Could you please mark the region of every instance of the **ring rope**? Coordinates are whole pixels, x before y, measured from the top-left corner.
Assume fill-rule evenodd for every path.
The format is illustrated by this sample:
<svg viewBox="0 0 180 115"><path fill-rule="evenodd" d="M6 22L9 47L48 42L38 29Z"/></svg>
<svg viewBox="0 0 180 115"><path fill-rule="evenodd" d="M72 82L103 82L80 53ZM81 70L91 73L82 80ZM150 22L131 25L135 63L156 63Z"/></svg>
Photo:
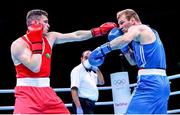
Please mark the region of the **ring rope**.
<svg viewBox="0 0 180 115"><path fill-rule="evenodd" d="M66 92L72 90L69 88L54 88L54 91L57 92ZM102 105L113 105L113 101L107 101L105 102L96 102L95 104L99 106ZM2 89L1 91L0 89L0 94L3 93L14 93L14 89ZM0 110L13 110L14 108L14 106L0 106ZM180 78L180 74L178 74L174 75L168 76L169 80L171 80L175 79ZM103 87L98 87L98 90L109 90L113 88L110 86L105 86ZM175 113L179 113L180 111L180 109L175 109L173 110L168 110L167 114L168 112L168 114ZM180 94L180 91L173 91L175 92L171 92L170 95L171 96L177 95ZM64 105L68 106L66 107L72 107L72 103L68 103ZM134 87L138 84L136 83L132 83L134 84L130 84L130 87Z"/></svg>

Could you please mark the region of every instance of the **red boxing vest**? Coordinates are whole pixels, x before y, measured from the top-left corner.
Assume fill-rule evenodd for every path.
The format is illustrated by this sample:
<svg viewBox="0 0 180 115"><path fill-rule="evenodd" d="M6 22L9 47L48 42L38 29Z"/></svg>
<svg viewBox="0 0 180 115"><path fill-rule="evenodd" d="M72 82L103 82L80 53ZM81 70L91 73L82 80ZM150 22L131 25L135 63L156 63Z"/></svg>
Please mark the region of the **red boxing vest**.
<svg viewBox="0 0 180 115"><path fill-rule="evenodd" d="M51 61L52 49L46 37L43 38L44 42L44 51L42 53L42 61L40 71L37 73L35 73L30 70L25 66L22 63L16 66L16 77L19 78L26 78L26 77L30 78L28 77L32 78L36 78L49 77L50 75L51 67L50 69L51 63ZM22 39L26 41L30 48L31 50L31 46L32 47L30 42L27 40L25 36L22 36Z"/></svg>

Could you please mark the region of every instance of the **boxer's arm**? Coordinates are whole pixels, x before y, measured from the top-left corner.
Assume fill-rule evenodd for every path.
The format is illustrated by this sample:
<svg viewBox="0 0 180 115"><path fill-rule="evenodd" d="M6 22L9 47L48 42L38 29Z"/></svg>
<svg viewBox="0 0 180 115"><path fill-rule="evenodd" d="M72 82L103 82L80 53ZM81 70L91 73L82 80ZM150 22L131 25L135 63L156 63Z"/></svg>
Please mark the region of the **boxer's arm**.
<svg viewBox="0 0 180 115"><path fill-rule="evenodd" d="M63 33L55 32L49 32L47 35L51 42L52 40L54 45L55 42L55 44L59 44L68 42L81 41L87 40L94 37L97 37L106 35L112 28L116 27L118 26L114 23L112 22L108 22L103 24L99 27L93 28L90 30L80 30L69 33L61 34Z"/></svg>
<svg viewBox="0 0 180 115"><path fill-rule="evenodd" d="M137 38L136 37L140 35L140 32L138 28L131 27L128 31L128 32L121 36L117 37L117 38L112 40L110 43L111 49L113 50L120 49L127 45L128 44L133 40ZM128 62L132 65L136 65L136 64L133 51L129 48L130 49L126 52L128 53L123 53L125 56Z"/></svg>
<svg viewBox="0 0 180 115"><path fill-rule="evenodd" d="M52 43L53 44L60 44L68 42L81 41L87 40L93 37L92 36L92 35L90 30L78 30L80 31L76 31L71 33L67 33L63 34L58 32L49 32L47 35L50 40Z"/></svg>
<svg viewBox="0 0 180 115"><path fill-rule="evenodd" d="M140 34L140 30L139 32L138 28L134 27L131 27L128 31L128 32L116 38L111 41L110 42L110 46L112 50L120 49L127 45L128 44L133 40L137 38L135 37L138 37Z"/></svg>
<svg viewBox="0 0 180 115"><path fill-rule="evenodd" d="M24 41L18 40L20 41L16 41L12 43L11 48L11 53L15 59L16 60L24 65L29 69L34 72L38 72L40 70L40 66L42 61L42 57L41 59L42 55L40 54L32 54L32 52L28 47L27 49L27 45L24 43L22 42Z"/></svg>
<svg viewBox="0 0 180 115"><path fill-rule="evenodd" d="M130 50L126 53L124 55L127 60L130 64L130 65L134 66L132 65L136 65L136 63L133 51L130 49L128 49Z"/></svg>

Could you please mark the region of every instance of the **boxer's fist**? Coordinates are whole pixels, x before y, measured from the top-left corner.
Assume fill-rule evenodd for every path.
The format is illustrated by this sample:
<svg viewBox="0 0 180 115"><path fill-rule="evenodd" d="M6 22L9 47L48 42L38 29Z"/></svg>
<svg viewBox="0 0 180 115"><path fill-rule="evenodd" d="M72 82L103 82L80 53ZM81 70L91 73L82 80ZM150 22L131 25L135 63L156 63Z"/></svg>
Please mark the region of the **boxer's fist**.
<svg viewBox="0 0 180 115"><path fill-rule="evenodd" d="M102 36L107 34L112 28L117 27L117 25L113 22L108 22L103 24L99 27L91 29L92 35L94 37Z"/></svg>
<svg viewBox="0 0 180 115"><path fill-rule="evenodd" d="M89 63L94 66L98 66L102 65L105 59L105 58L100 49L100 47L97 48L93 51L92 52L88 59Z"/></svg>
<svg viewBox="0 0 180 115"><path fill-rule="evenodd" d="M109 43L106 43L104 44L99 47L98 47L94 50L93 50L88 59L89 63L93 66L97 66L97 67L103 64L105 57L105 55L111 51L111 46L110 48Z"/></svg>
<svg viewBox="0 0 180 115"><path fill-rule="evenodd" d="M93 66L90 64L88 59L84 61L83 64L85 68L91 70L95 72L99 69L97 68L99 67Z"/></svg>
<svg viewBox="0 0 180 115"><path fill-rule="evenodd" d="M123 35L123 32L118 28L117 27L113 28L109 33L108 36L108 40L111 41L117 37Z"/></svg>
<svg viewBox="0 0 180 115"><path fill-rule="evenodd" d="M32 52L35 53L42 53L42 48L43 38L42 40L43 36L43 25L38 23L36 22L38 21L33 21L31 25L28 27L27 36L29 40L32 44Z"/></svg>
<svg viewBox="0 0 180 115"><path fill-rule="evenodd" d="M32 24L29 26L28 27L27 35L29 40L33 43L42 42L43 32L43 25L38 23L37 21L32 21Z"/></svg>

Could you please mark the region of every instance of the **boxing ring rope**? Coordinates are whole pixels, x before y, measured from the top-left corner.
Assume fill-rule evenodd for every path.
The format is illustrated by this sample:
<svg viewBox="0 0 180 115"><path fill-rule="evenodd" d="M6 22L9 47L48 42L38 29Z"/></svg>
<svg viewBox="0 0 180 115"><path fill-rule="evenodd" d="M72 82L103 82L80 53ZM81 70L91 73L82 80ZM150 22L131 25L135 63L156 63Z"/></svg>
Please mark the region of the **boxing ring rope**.
<svg viewBox="0 0 180 115"><path fill-rule="evenodd" d="M113 101L107 101L105 102L97 102L94 104L98 106L105 105L113 105ZM54 88L54 91L57 92L68 92L72 90L69 88ZM0 94L7 93L14 93L14 89L2 89L1 91L0 89ZM14 108L14 106L0 106L0 110L13 110ZM178 74L174 75L168 76L169 80L171 80L175 79L180 78L180 74ZM102 87L98 87L98 90L110 90L113 88L110 86L106 86ZM167 114L168 113L169 114L176 113L180 112L180 109L176 109L172 110L168 110ZM173 91L175 92L171 92L170 95L171 96L175 95L179 95L180 93L180 91ZM68 106L66 107L72 107L72 103L68 103L64 105ZM134 83L129 85L131 86L129 87L134 87L138 84Z"/></svg>

